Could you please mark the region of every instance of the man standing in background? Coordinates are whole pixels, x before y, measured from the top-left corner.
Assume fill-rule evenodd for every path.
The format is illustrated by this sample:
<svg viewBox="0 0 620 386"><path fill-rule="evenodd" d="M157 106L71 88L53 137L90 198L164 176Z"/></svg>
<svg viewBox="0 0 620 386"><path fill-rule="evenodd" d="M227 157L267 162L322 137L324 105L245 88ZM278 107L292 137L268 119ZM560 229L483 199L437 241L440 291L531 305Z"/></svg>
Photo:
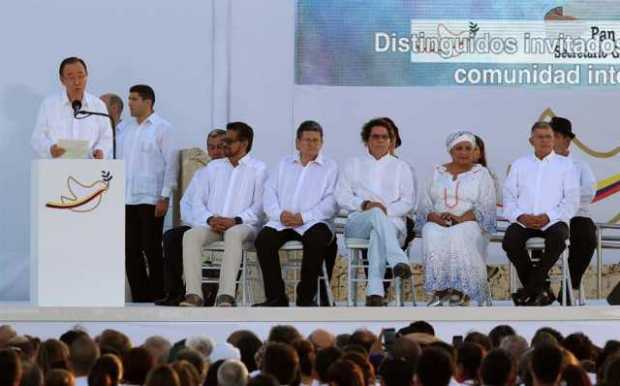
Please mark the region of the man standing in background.
<svg viewBox="0 0 620 386"><path fill-rule="evenodd" d="M169 206L169 199L177 183L177 152L172 143L172 126L154 111L155 95L153 89L147 85L136 85L130 88L129 105L132 118L125 127L119 139L119 158L125 160L126 204L126 270L134 302L150 302L164 297L164 287L162 245L162 237L164 218ZM148 260L148 274L144 257Z"/></svg>

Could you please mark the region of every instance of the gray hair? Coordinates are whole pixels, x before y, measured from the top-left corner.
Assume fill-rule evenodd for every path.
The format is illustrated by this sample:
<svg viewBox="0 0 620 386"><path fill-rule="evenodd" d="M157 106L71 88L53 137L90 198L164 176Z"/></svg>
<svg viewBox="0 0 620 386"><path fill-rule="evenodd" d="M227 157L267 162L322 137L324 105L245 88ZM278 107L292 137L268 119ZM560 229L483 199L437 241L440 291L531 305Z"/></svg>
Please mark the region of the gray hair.
<svg viewBox="0 0 620 386"><path fill-rule="evenodd" d="M241 361L234 359L229 359L224 362L218 369L217 376L218 386L246 386L248 379L248 372L246 367Z"/></svg>
<svg viewBox="0 0 620 386"><path fill-rule="evenodd" d="M518 363L525 352L528 350L529 346L527 341L524 337L517 335L511 335L503 338L500 343L499 348L500 348L510 353L514 361Z"/></svg>
<svg viewBox="0 0 620 386"><path fill-rule="evenodd" d="M187 347L195 350L202 354L205 359L209 358L212 352L215 345L212 339L208 337L202 337L194 336L196 337L191 337L187 339L185 345Z"/></svg>
<svg viewBox="0 0 620 386"><path fill-rule="evenodd" d="M226 131L222 129L214 129L210 131L207 137L208 139L211 138L222 136L224 136L226 135Z"/></svg>

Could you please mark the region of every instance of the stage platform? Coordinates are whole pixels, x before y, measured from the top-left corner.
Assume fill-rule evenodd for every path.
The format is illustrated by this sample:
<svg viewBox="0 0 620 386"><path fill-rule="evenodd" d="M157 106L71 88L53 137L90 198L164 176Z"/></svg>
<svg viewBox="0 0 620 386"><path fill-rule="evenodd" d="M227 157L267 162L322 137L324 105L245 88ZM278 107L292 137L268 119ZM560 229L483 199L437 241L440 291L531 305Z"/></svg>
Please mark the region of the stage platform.
<svg viewBox="0 0 620 386"><path fill-rule="evenodd" d="M487 332L497 324L510 324L522 335L529 339L539 327L550 326L566 334L578 331L586 332L596 344L602 344L609 339L617 339L620 326L620 306L607 306L603 301L590 300L587 306L575 307L561 307L557 305L546 307L512 307L509 302L496 302L495 307L435 307L417 306L373 308L362 307L304 308L185 308L130 304L121 308L71 308L35 307L26 303L0 303L0 324L11 324L22 334L30 334L44 338L56 337L76 325L80 325L94 335L107 328L114 328L126 332L135 344L141 344L148 336L160 335L174 341L193 335L206 335L222 343L231 332L241 329L250 329L265 339L271 326L279 324L293 324L305 335L316 328L324 328L336 333L352 332L355 328L366 327L378 333L382 327L402 328L414 320L425 320L433 324L439 337L450 342L453 335L463 335L472 330Z"/></svg>

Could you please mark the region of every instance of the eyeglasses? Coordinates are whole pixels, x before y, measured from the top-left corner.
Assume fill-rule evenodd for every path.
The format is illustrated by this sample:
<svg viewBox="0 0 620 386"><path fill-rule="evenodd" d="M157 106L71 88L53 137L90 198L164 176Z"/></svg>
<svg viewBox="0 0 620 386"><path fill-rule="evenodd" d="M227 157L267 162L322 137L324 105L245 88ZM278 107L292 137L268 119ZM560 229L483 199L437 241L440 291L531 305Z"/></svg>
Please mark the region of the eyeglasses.
<svg viewBox="0 0 620 386"><path fill-rule="evenodd" d="M383 135L377 134L372 134L371 136L370 134L370 139L375 140L389 140L390 138L391 137L387 134Z"/></svg>

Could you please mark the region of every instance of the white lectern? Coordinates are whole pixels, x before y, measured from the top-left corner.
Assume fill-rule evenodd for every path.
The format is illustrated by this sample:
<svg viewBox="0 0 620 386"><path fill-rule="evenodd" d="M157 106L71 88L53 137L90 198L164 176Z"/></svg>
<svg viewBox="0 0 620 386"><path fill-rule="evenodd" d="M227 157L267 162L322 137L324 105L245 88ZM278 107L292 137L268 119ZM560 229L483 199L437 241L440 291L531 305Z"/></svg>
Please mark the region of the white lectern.
<svg viewBox="0 0 620 386"><path fill-rule="evenodd" d="M31 211L31 300L37 306L109 306L122 307L125 303L125 271L124 262L125 234L124 171L123 160L78 160L51 159L32 161Z"/></svg>

